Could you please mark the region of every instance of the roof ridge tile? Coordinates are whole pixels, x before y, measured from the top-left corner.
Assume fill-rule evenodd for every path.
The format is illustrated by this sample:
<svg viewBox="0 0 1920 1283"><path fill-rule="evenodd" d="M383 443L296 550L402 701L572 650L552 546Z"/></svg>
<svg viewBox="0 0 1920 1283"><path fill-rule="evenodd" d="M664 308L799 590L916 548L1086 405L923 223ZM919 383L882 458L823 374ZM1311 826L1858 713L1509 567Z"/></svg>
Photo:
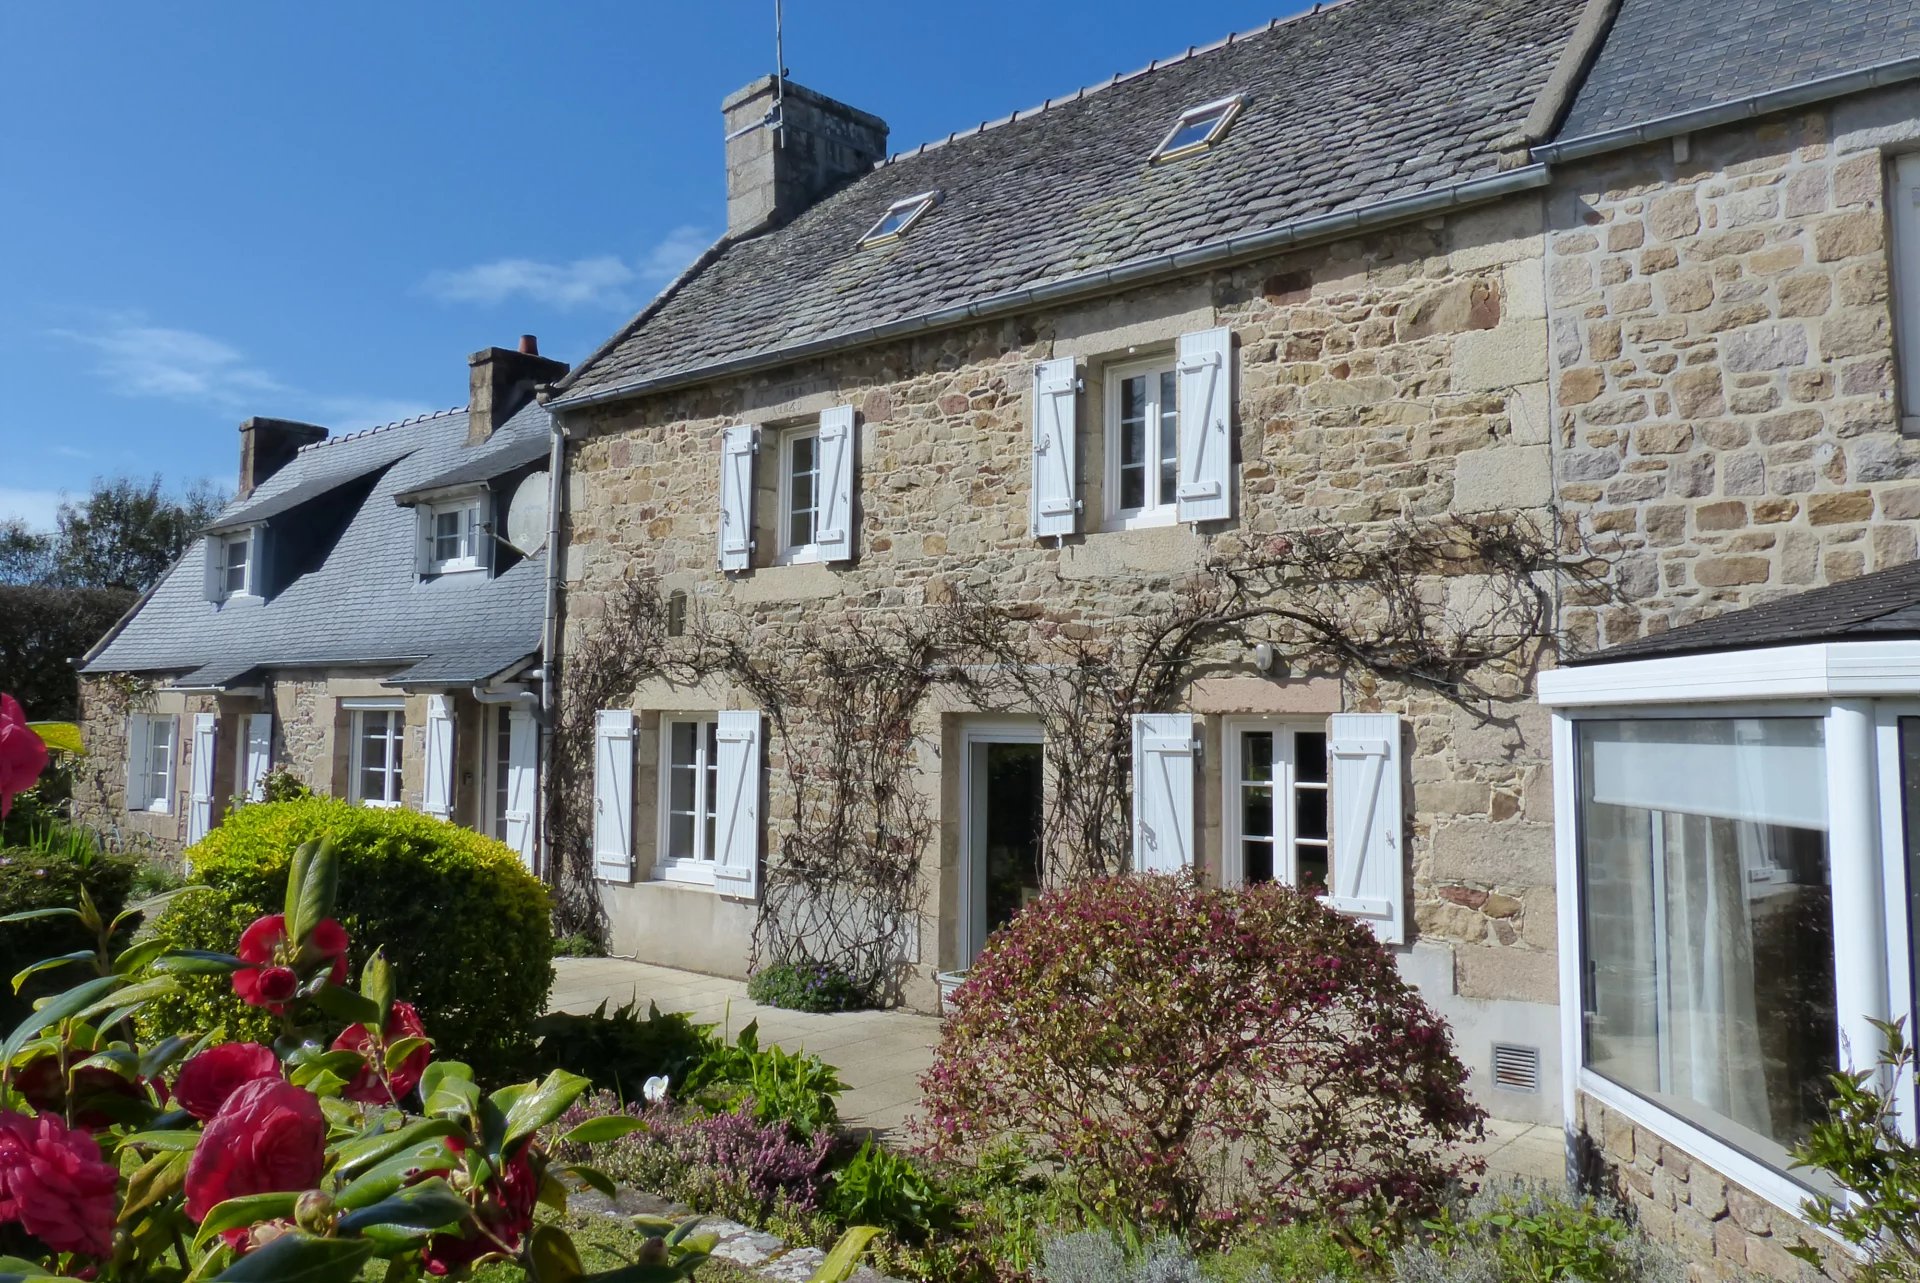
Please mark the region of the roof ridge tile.
<svg viewBox="0 0 1920 1283"><path fill-rule="evenodd" d="M336 436L332 436L300 447L295 453L302 454L314 452L336 444L358 440L406 426L467 412L469 406L455 406L447 409L434 411Z"/></svg>

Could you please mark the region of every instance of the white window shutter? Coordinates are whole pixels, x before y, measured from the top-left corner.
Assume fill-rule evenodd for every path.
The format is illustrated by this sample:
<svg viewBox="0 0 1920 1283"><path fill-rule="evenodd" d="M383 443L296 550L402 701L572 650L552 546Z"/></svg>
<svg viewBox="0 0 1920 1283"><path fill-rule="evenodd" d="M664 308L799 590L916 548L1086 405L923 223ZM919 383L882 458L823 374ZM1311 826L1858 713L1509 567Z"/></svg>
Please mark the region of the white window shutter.
<svg viewBox="0 0 1920 1283"><path fill-rule="evenodd" d="M1324 898L1331 907L1367 922L1384 943L1405 942L1405 870L1401 772L1401 717L1393 714L1335 714L1328 719L1329 779L1332 812L1330 894Z"/></svg>
<svg viewBox="0 0 1920 1283"><path fill-rule="evenodd" d="M760 841L761 714L756 711L724 711L717 714L717 778L714 888L722 894L750 899L757 897Z"/></svg>
<svg viewBox="0 0 1920 1283"><path fill-rule="evenodd" d="M1136 714L1133 718L1133 834L1135 872L1174 873L1193 870L1195 822L1194 797L1194 718L1188 714Z"/></svg>
<svg viewBox="0 0 1920 1283"><path fill-rule="evenodd" d="M1896 311L1894 328L1900 347L1901 378L1895 381L1901 392L1903 414L1920 418L1920 153L1908 152L1896 157L1891 212L1894 239L1892 296Z"/></svg>
<svg viewBox="0 0 1920 1283"><path fill-rule="evenodd" d="M504 815L507 845L515 849L531 869L534 855L534 814L537 803L537 730L532 713L515 708L509 714L509 742L507 780L507 803Z"/></svg>
<svg viewBox="0 0 1920 1283"><path fill-rule="evenodd" d="M821 560L828 562L851 561L855 555L853 531L856 452L855 410L850 406L837 406L822 412L819 425L820 475L821 495L816 542Z"/></svg>
<svg viewBox="0 0 1920 1283"><path fill-rule="evenodd" d="M595 723L594 847L595 875L601 879L624 882L632 878L632 863L634 718L631 710L598 710Z"/></svg>
<svg viewBox="0 0 1920 1283"><path fill-rule="evenodd" d="M755 488L755 462L760 432L756 426L743 425L726 428L722 436L722 467L720 489L721 516L719 538L719 561L722 571L746 570L750 567L753 548L753 519Z"/></svg>
<svg viewBox="0 0 1920 1283"><path fill-rule="evenodd" d="M272 715L268 713L250 714L246 721L246 733L242 755L242 771L237 792L248 801L256 802L264 799L264 781L271 768Z"/></svg>
<svg viewBox="0 0 1920 1283"><path fill-rule="evenodd" d="M127 725L127 779L124 807L128 810L146 810L152 800L149 794L149 768L151 723L147 714L129 714Z"/></svg>
<svg viewBox="0 0 1920 1283"><path fill-rule="evenodd" d="M203 567L203 594L207 601L218 602L224 600L224 562L225 542L223 537L208 535L199 540L202 551Z"/></svg>
<svg viewBox="0 0 1920 1283"><path fill-rule="evenodd" d="M446 820L450 816L453 790L453 718L445 695L428 695L425 736L423 811L427 814Z"/></svg>
<svg viewBox="0 0 1920 1283"><path fill-rule="evenodd" d="M1232 517L1232 335L1230 329L1222 328L1183 335L1178 342L1177 385L1179 436L1179 481L1176 492L1178 518L1182 523L1220 520Z"/></svg>
<svg viewBox="0 0 1920 1283"><path fill-rule="evenodd" d="M1078 379L1073 358L1063 358L1039 363L1034 370L1032 405L1032 446L1031 529L1035 539L1075 534L1079 507L1076 468L1076 440Z"/></svg>
<svg viewBox="0 0 1920 1283"><path fill-rule="evenodd" d="M216 734L216 715L202 712L194 715L187 839L189 845L198 842L211 831L214 806L214 765Z"/></svg>

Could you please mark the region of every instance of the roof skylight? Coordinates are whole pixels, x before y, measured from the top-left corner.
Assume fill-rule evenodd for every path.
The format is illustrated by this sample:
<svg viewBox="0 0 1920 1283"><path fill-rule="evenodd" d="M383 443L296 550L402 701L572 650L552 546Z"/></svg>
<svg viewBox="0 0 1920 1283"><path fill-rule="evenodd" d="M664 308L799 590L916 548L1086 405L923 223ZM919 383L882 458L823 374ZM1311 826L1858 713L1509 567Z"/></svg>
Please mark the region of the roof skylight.
<svg viewBox="0 0 1920 1283"><path fill-rule="evenodd" d="M1183 113L1150 157L1153 162L1170 160L1196 152L1210 146L1221 137L1243 107L1243 95L1234 96L1192 108Z"/></svg>
<svg viewBox="0 0 1920 1283"><path fill-rule="evenodd" d="M871 246L897 240L938 202L940 195L939 191L929 191L894 202L860 241L861 246Z"/></svg>

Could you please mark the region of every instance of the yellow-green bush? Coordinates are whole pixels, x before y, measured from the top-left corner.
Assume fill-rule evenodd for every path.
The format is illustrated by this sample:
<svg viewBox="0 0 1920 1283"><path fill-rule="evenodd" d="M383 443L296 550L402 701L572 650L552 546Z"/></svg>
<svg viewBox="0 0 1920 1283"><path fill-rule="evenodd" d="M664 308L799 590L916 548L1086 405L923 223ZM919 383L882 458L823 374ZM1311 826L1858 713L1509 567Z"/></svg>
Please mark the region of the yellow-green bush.
<svg viewBox="0 0 1920 1283"><path fill-rule="evenodd" d="M315 798L243 806L186 853L197 886L180 893L150 930L174 947L231 952L247 923L282 906L292 850L309 838L331 838L340 853L338 916L351 937L350 963L355 971L378 946L398 971L399 991L418 1008L441 1057L468 1060L481 1075L510 1074L531 1046L530 1023L543 1012L551 986L553 941L547 889L505 844L467 829L407 810L363 808L336 799ZM185 977L180 994L151 1002L141 1016L147 1036L225 1027L226 1038L272 1041L273 1019L236 999L226 975Z"/></svg>

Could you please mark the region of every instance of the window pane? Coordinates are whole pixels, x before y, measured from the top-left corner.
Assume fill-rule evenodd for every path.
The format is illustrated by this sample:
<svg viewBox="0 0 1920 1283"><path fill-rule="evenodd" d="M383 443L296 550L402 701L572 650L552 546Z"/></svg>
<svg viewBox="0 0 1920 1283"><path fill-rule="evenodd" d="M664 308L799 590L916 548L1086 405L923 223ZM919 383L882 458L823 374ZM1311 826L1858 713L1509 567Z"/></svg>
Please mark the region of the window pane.
<svg viewBox="0 0 1920 1283"><path fill-rule="evenodd" d="M1295 834L1296 838L1325 840L1328 836L1328 792L1323 789L1304 789L1296 789L1294 795L1295 813Z"/></svg>
<svg viewBox="0 0 1920 1283"><path fill-rule="evenodd" d="M1260 785L1242 787L1242 835L1246 837L1272 837L1274 832L1273 793L1271 786Z"/></svg>
<svg viewBox="0 0 1920 1283"><path fill-rule="evenodd" d="M1329 883L1329 863L1328 848L1322 845L1297 844L1295 850L1297 873L1297 886L1302 890L1322 895L1327 891Z"/></svg>
<svg viewBox="0 0 1920 1283"><path fill-rule="evenodd" d="M1251 885L1272 881L1274 877L1274 847L1270 842L1258 841L1247 841L1242 844L1246 884Z"/></svg>
<svg viewBox="0 0 1920 1283"><path fill-rule="evenodd" d="M1326 735L1322 732L1299 731L1294 734L1294 768L1296 780L1303 783L1324 783L1327 779L1327 754Z"/></svg>
<svg viewBox="0 0 1920 1283"><path fill-rule="evenodd" d="M1119 432L1120 508L1137 509L1147 506L1147 448L1146 444L1147 378L1143 375L1126 378L1120 382Z"/></svg>
<svg viewBox="0 0 1920 1283"><path fill-rule="evenodd" d="M509 709L502 707L497 710L497 719L494 752L494 836L502 841L506 840L506 813L510 804L510 770L511 722Z"/></svg>
<svg viewBox="0 0 1920 1283"><path fill-rule="evenodd" d="M402 768L404 741L404 718L400 712L391 712L386 715L388 736L388 769L392 777L391 784L390 800L397 800L399 793L399 778Z"/></svg>
<svg viewBox="0 0 1920 1283"><path fill-rule="evenodd" d="M690 859L695 857L693 830L694 819L692 815L675 812L669 818L669 832L668 857L679 859Z"/></svg>
<svg viewBox="0 0 1920 1283"><path fill-rule="evenodd" d="M704 832L701 850L703 858L715 859L715 827L717 811L718 760L717 745L717 721L705 723L706 735L706 773L704 801Z"/></svg>
<svg viewBox="0 0 1920 1283"><path fill-rule="evenodd" d="M1175 502L1178 480L1178 437L1176 376L1171 370L1160 374L1158 455L1159 467L1159 489L1157 500L1158 504L1169 504Z"/></svg>
<svg viewBox="0 0 1920 1283"><path fill-rule="evenodd" d="M1785 1169L1788 1150L1823 1113L1826 1077L1839 1067L1825 810L1810 814L1809 790L1780 778L1783 762L1824 779L1823 727L1817 719L1704 719L1580 724L1580 831L1587 1066L1765 1162ZM1679 789L1644 768L1651 762L1685 766L1691 788Z"/></svg>
<svg viewBox="0 0 1920 1283"><path fill-rule="evenodd" d="M1247 732L1242 735L1242 765L1243 779L1251 781L1269 781L1273 780L1273 736L1271 732Z"/></svg>
<svg viewBox="0 0 1920 1283"><path fill-rule="evenodd" d="M788 544L794 548L814 544L816 536L817 437L808 436L794 439L791 446L789 484L789 519Z"/></svg>

